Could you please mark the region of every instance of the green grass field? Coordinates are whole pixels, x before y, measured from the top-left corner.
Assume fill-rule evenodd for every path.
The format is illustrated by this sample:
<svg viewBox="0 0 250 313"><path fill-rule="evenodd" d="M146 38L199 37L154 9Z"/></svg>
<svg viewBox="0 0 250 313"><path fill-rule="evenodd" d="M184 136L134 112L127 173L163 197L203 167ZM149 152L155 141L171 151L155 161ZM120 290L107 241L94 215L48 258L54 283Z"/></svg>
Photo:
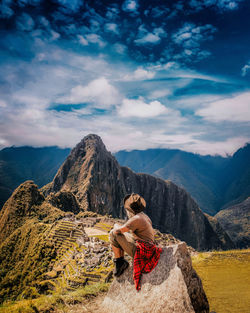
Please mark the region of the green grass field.
<svg viewBox="0 0 250 313"><path fill-rule="evenodd" d="M193 266L201 278L203 283L204 288L210 304L210 311L214 311L217 313L250 313L250 249L245 250L236 250L220 252L215 252L199 253L197 256L193 257Z"/></svg>

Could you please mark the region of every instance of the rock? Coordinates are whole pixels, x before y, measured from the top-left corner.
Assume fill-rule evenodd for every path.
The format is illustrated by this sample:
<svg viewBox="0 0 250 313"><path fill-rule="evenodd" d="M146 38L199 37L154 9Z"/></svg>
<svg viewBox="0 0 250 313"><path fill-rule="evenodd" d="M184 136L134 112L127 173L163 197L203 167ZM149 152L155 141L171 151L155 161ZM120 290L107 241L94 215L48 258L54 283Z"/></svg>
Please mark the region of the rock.
<svg viewBox="0 0 250 313"><path fill-rule="evenodd" d="M125 218L125 213L123 207L123 199L126 194L134 192L142 195L145 199L147 203L146 212L152 220L154 227L165 233L171 233L177 238L186 242L194 248L200 250L221 249L223 245L216 233L205 216L196 203L186 191L182 188L169 181L165 181L147 174L137 174L126 167L121 167L111 153L107 151L105 146L99 136L91 134L85 137L72 151L57 173L52 183L43 188L45 194L56 193L60 191L70 192L74 195L82 210L92 211L103 215L107 214L117 218Z"/></svg>
<svg viewBox="0 0 250 313"><path fill-rule="evenodd" d="M76 214L80 212L80 207L75 197L71 192L64 191L60 191L56 193L57 194L52 193L48 196L46 200L55 207L59 208L60 209L65 212L71 211L72 212Z"/></svg>
<svg viewBox="0 0 250 313"><path fill-rule="evenodd" d="M229 235L230 237L238 248L246 248L250 247L250 229L249 225L250 215L250 196L246 200L239 204L230 207L226 209L222 210L215 216L219 222Z"/></svg>
<svg viewBox="0 0 250 313"><path fill-rule="evenodd" d="M222 243L223 244L222 249L235 249L236 247L234 243L229 236L225 230L226 228L223 229L223 228L216 217L211 216L205 213L205 215L208 219L215 232L216 232L220 239Z"/></svg>
<svg viewBox="0 0 250 313"><path fill-rule="evenodd" d="M164 248L157 266L148 274L144 274L141 280L142 289L138 292L135 288L133 280L133 272L132 267L129 267L122 276L114 280L107 295L103 301L102 308L104 312L113 313L146 313L150 312L155 313L207 313L209 312L209 305L200 279L195 271L192 267L192 263L185 242Z"/></svg>

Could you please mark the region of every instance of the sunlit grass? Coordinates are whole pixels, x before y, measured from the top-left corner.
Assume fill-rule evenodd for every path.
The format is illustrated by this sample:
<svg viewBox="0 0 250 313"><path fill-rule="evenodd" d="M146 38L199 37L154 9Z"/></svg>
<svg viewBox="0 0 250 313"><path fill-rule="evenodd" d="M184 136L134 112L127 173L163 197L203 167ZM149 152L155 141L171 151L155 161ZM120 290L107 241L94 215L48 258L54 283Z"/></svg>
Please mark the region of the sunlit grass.
<svg viewBox="0 0 250 313"><path fill-rule="evenodd" d="M60 308L67 312L68 305L74 305L72 304L82 303L86 297L95 296L99 295L99 294L108 290L109 284L101 283L90 285L83 288L78 288L77 290L69 292L70 291L60 294L56 293L52 295L42 296L36 299L28 300L13 301L9 301L4 303L0 306L0 313L23 313L46 312L53 311Z"/></svg>
<svg viewBox="0 0 250 313"><path fill-rule="evenodd" d="M194 267L202 280L204 288L210 304L210 311L214 311L217 313L250 313L250 249L246 250L236 250L220 252L219 251L203 253L200 253L192 258Z"/></svg>

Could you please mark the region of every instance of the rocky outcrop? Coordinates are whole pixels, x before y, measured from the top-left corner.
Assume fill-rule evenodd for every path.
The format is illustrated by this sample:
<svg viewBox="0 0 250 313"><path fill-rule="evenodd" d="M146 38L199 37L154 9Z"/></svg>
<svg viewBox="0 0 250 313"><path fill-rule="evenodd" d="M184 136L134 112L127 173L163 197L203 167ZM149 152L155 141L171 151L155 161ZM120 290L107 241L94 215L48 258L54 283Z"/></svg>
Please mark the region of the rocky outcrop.
<svg viewBox="0 0 250 313"><path fill-rule="evenodd" d="M107 151L100 137L96 135L88 135L74 148L69 156L59 170L52 183L43 188L44 193L47 195L53 192L63 191L72 192L75 196L82 210L90 210L102 214L110 214L114 217L124 218L125 214L122 201L125 195L132 192L141 194L145 199L147 203L146 212L152 220L154 227L165 233L171 233L176 237L187 242L191 246L199 250L215 249L222 248L223 244L215 232L207 219L196 203L186 191L169 181L165 181L146 174L136 174L128 168L120 166L111 153Z"/></svg>
<svg viewBox="0 0 250 313"><path fill-rule="evenodd" d="M133 280L133 271L131 266L121 277L114 280L107 295L104 300L102 307L104 312L114 313L118 312L123 313L146 313L150 312L159 313L161 312L182 313L196 312L203 313L209 312L209 305L199 277L192 267L191 259L185 243L181 243L163 249L160 259L156 267L148 274L143 274L141 281L141 290L137 293Z"/></svg>
<svg viewBox="0 0 250 313"><path fill-rule="evenodd" d="M231 239L227 233L218 221L214 216L211 216L205 213L205 215L209 221L214 230L218 236L223 245L222 248L223 249L233 249L236 247L234 243Z"/></svg>
<svg viewBox="0 0 250 313"><path fill-rule="evenodd" d="M50 204L59 209L66 212L70 211L76 214L80 212L80 207L75 197L71 192L64 191L60 191L56 193L57 194L51 193L46 199Z"/></svg>
<svg viewBox="0 0 250 313"><path fill-rule="evenodd" d="M228 208L221 211L215 216L224 229L226 230L230 237L238 248L246 248L250 246L250 229L249 225L250 215L250 196L246 200L241 203Z"/></svg>

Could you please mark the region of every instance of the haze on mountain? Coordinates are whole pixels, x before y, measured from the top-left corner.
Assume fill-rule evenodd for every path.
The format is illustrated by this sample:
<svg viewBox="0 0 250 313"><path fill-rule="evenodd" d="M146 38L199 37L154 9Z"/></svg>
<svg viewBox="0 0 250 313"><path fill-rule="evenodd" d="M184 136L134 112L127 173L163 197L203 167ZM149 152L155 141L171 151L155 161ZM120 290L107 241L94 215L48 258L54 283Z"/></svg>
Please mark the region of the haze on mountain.
<svg viewBox="0 0 250 313"><path fill-rule="evenodd" d="M213 215L220 210L243 201L250 195L250 144L247 144L232 155L227 157L217 156L204 156L179 150L165 149L153 149L143 150L121 151L117 152L115 156L120 164L128 167L137 172L147 173L163 179L168 179L172 181L186 189L198 203L203 211Z"/></svg>
<svg viewBox="0 0 250 313"><path fill-rule="evenodd" d="M244 201L250 194L250 143L240 149L231 156L226 157L216 156L203 156L179 150L167 149L153 149L143 150L121 151L114 154L120 165L127 166L136 172L147 173L160 178L172 181L187 190L196 201L203 211L211 215L215 214L220 210L234 204ZM37 148L29 147L13 147L0 150L0 208L4 204L15 188L24 181L29 179L34 180L37 185L41 187L52 180L56 172L71 150L52 147Z"/></svg>

